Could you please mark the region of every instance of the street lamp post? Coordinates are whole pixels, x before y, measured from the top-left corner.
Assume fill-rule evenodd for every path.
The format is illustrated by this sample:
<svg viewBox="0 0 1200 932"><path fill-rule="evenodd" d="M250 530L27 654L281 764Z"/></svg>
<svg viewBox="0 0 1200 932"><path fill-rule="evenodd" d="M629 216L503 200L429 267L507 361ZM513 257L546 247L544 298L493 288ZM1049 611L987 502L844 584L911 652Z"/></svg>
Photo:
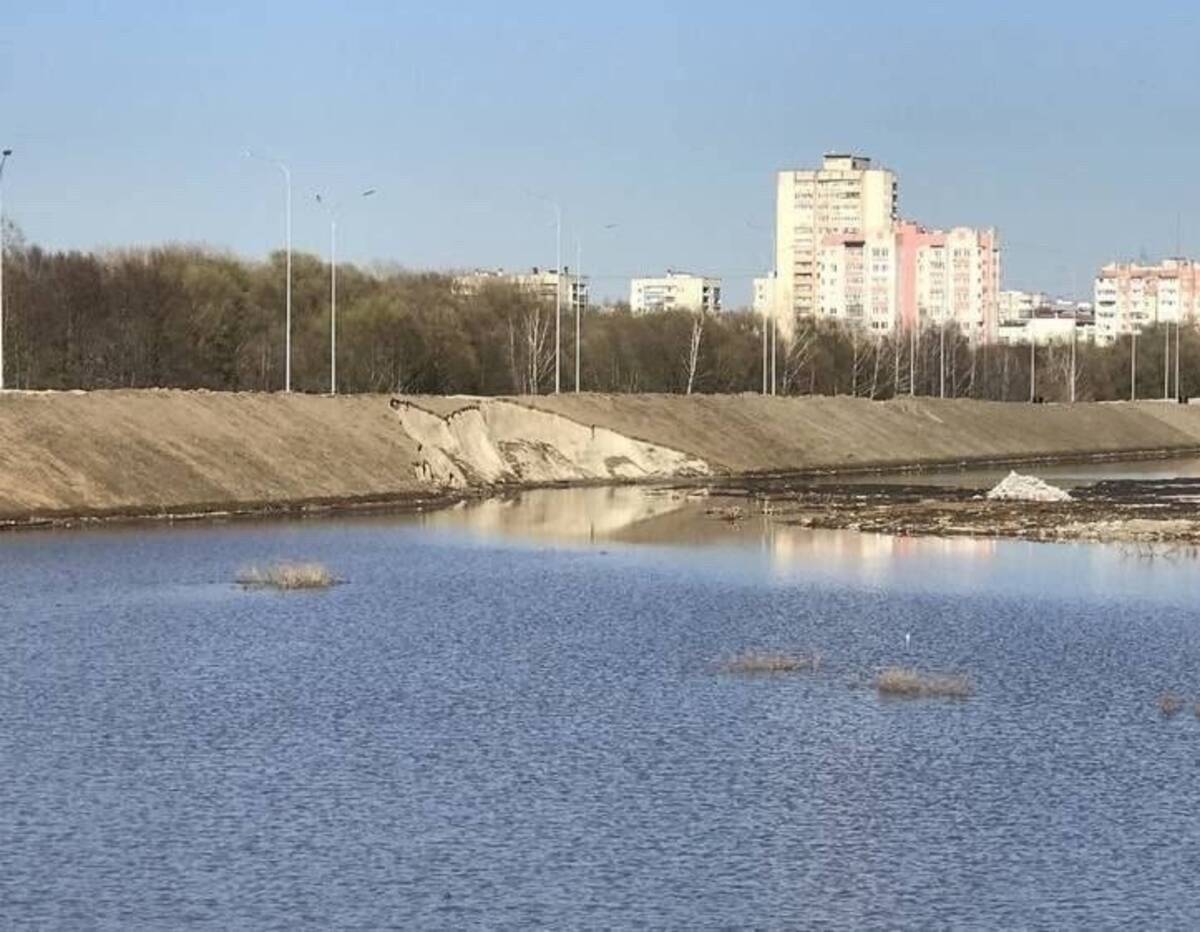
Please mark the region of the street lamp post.
<svg viewBox="0 0 1200 932"><path fill-rule="evenodd" d="M1034 403L1036 396L1036 341L1033 335L1030 334L1029 344L1030 348L1030 403Z"/></svg>
<svg viewBox="0 0 1200 932"><path fill-rule="evenodd" d="M1180 321L1177 320L1175 330L1175 346L1174 369L1174 375L1175 397L1179 401L1182 397L1180 382Z"/></svg>
<svg viewBox="0 0 1200 932"><path fill-rule="evenodd" d="M575 343L574 366L574 391L578 394L581 390L581 312L584 303L583 294L582 251L581 238L577 236L576 241L576 260L574 298L575 310ZM619 224L609 223L602 227L602 231L608 231L616 228Z"/></svg>
<svg viewBox="0 0 1200 932"><path fill-rule="evenodd" d="M939 338L939 381L940 379L939 397L945 399L945 336L946 324L944 314L943 315Z"/></svg>
<svg viewBox="0 0 1200 932"><path fill-rule="evenodd" d="M330 395L337 395L336 352L337 318L337 269L336 250L337 212L340 205L328 202L319 194L315 194L315 201L326 209L330 217L330 376ZM361 199L375 195L375 188L363 191L360 195Z"/></svg>
<svg viewBox="0 0 1200 932"><path fill-rule="evenodd" d="M762 395L776 395L777 347L777 329L778 307L777 299L778 285L778 253L777 224L771 226L772 241L769 262L771 287L768 307L764 306L763 315L762 348ZM766 232L766 228L747 220L746 228L760 232Z"/></svg>
<svg viewBox="0 0 1200 932"><path fill-rule="evenodd" d="M556 310L555 325L555 394L559 394L561 390L561 308L562 286L562 248L561 244L562 214L561 207L556 201L554 205L556 221L556 265L555 284L556 288L555 303Z"/></svg>
<svg viewBox="0 0 1200 932"><path fill-rule="evenodd" d="M1136 369L1137 335L1136 324L1134 329L1131 333L1131 384L1130 401L1136 401Z"/></svg>
<svg viewBox="0 0 1200 932"><path fill-rule="evenodd" d="M1165 323L1163 378L1164 393L1163 397L1164 401L1169 399L1170 393L1170 323Z"/></svg>
<svg viewBox="0 0 1200 932"><path fill-rule="evenodd" d="M1076 403L1077 363L1077 330L1078 326L1077 315L1072 317L1072 338L1070 364L1070 399L1071 403Z"/></svg>
<svg viewBox="0 0 1200 932"><path fill-rule="evenodd" d="M291 320L292 316L292 188L290 167L282 161L259 156L247 149L244 156L272 164L280 170L284 178L286 193L285 222L286 234L286 275L285 298L286 313L285 318L285 392L291 392L291 367L292 355L291 348L292 326Z"/></svg>
<svg viewBox="0 0 1200 932"><path fill-rule="evenodd" d="M0 152L0 391L5 390L4 365L4 320L3 287L4 237L4 229L2 191L3 169L7 160L12 153L12 149L5 149Z"/></svg>

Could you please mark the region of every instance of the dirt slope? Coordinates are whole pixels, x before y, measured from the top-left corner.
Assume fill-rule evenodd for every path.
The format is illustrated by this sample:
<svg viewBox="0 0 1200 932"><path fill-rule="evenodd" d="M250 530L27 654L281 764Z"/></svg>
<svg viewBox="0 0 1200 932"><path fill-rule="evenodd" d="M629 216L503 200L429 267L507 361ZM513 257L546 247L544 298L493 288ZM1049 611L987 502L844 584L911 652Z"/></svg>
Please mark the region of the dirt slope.
<svg viewBox="0 0 1200 932"><path fill-rule="evenodd" d="M847 397L767 398L758 395L620 396L582 394L524 399L527 403L609 429L676 448L734 473L898 464L903 465L972 460L1112 453L1146 450L1194 448L1200 446L1200 407L1149 402L1134 404L1039 405L921 398L879 402Z"/></svg>
<svg viewBox="0 0 1200 932"><path fill-rule="evenodd" d="M213 510L216 506L411 494L427 489L413 477L414 443L399 429L384 397L327 398L299 395L132 390L88 393L0 394L0 518L39 512L85 512L97 510Z"/></svg>
<svg viewBox="0 0 1200 932"><path fill-rule="evenodd" d="M0 520L47 513L198 511L323 500L385 500L436 493L448 483L430 465L438 456L461 466L477 448L510 464L496 477L556 478L540 471L545 463L557 463L563 478L638 477L671 472L759 472L990 459L1200 448L1200 408L1155 403L1043 406L921 399L881 403L849 398L764 398L757 396L642 396L571 395L490 401L470 398L407 398L411 405L442 417L472 406L485 412L477 420L491 432L483 439L455 427L452 450L437 450L441 427L415 429L412 437L386 396L323 397L299 395L166 391L115 391L90 393L0 394ZM492 474L459 469L468 478Z"/></svg>

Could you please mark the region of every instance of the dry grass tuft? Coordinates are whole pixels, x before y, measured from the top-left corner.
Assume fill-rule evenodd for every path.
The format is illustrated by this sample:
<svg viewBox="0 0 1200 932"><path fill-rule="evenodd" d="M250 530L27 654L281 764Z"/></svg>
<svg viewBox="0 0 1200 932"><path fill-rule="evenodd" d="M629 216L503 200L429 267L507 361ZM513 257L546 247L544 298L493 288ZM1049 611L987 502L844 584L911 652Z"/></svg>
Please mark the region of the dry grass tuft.
<svg viewBox="0 0 1200 932"><path fill-rule="evenodd" d="M238 573L237 582L245 588L271 588L282 591L329 588L337 581L324 565L317 563L278 563L265 567L251 566Z"/></svg>
<svg viewBox="0 0 1200 932"><path fill-rule="evenodd" d="M722 663L720 668L723 673L742 674L798 672L816 672L820 669L821 659L819 654L792 654L750 651L738 655Z"/></svg>
<svg viewBox="0 0 1200 932"><path fill-rule="evenodd" d="M1170 691L1161 694L1158 700L1159 710L1164 717L1172 717L1182 710L1184 703L1183 698Z"/></svg>
<svg viewBox="0 0 1200 932"><path fill-rule="evenodd" d="M964 675L939 675L923 673L912 669L889 667L877 673L874 683L876 689L880 695L912 698L931 697L966 698L972 694L972 688L968 677Z"/></svg>

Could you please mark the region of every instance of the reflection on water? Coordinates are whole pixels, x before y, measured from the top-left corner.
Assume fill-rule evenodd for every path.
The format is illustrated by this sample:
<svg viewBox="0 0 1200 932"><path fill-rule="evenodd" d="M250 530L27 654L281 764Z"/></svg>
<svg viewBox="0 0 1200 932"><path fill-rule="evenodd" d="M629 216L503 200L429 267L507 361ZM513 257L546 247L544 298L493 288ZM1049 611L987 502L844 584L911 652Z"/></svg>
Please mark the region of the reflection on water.
<svg viewBox="0 0 1200 932"><path fill-rule="evenodd" d="M1167 592L1178 594L1191 585L1189 571L1197 565L1193 557L1138 559L1122 546L1079 543L1049 543L980 537L895 536L846 530L810 529L746 509L746 500L723 500L689 489L631 487L533 490L506 498L473 502L417 517L423 529L493 541L572 546L632 544L688 550L692 559L727 568L740 565L755 573L765 570L780 580L813 575L871 585L963 591L984 586L1002 585L1032 593L1045 592L1064 597L1087 591L1148 598ZM744 509L736 521L721 516L726 505Z"/></svg>
<svg viewBox="0 0 1200 932"><path fill-rule="evenodd" d="M681 492L617 486L604 487L530 490L504 497L463 503L454 508L422 514L419 522L428 529L454 529L482 535L505 535L557 541L591 541L612 537L629 528L685 508L691 500Z"/></svg>

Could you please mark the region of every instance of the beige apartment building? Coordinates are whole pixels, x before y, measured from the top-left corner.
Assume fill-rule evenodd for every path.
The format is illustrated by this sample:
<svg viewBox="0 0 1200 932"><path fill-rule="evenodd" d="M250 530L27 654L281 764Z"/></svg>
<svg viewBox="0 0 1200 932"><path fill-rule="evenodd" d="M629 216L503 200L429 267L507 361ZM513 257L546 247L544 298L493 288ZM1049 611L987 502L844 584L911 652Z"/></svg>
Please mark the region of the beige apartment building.
<svg viewBox="0 0 1200 932"><path fill-rule="evenodd" d="M903 241L894 228L864 234L829 234L822 238L817 254L817 294L816 315L863 327L878 335L892 331L900 323L898 306Z"/></svg>
<svg viewBox="0 0 1200 932"><path fill-rule="evenodd" d="M630 298L630 308L635 313L663 310L684 309L695 311L718 312L721 308L721 279L695 275L684 272L669 270L664 277L631 279Z"/></svg>
<svg viewBox="0 0 1200 932"><path fill-rule="evenodd" d="M1195 323L1200 309L1200 262L1181 258L1170 258L1156 265L1146 265L1135 263L1109 263L1101 269L1094 282L1094 305L1097 343L1112 343L1119 337L1159 323Z"/></svg>
<svg viewBox="0 0 1200 932"><path fill-rule="evenodd" d="M461 294L476 294L487 282L503 282L516 285L552 303L556 301L556 292L561 295L562 308L587 308L589 300L588 280L586 276L573 275L565 266L561 274L550 268L533 267L528 273L514 273L499 269L479 269L454 277L454 289Z"/></svg>
<svg viewBox="0 0 1200 932"><path fill-rule="evenodd" d="M820 252L827 237L855 236L865 237L888 232L898 219L898 187L896 175L890 170L873 167L870 158L851 154L825 154L821 168L780 171L777 176L776 251L777 290L775 297L782 324L788 329L793 315L811 315L820 313L821 291L819 277Z"/></svg>

